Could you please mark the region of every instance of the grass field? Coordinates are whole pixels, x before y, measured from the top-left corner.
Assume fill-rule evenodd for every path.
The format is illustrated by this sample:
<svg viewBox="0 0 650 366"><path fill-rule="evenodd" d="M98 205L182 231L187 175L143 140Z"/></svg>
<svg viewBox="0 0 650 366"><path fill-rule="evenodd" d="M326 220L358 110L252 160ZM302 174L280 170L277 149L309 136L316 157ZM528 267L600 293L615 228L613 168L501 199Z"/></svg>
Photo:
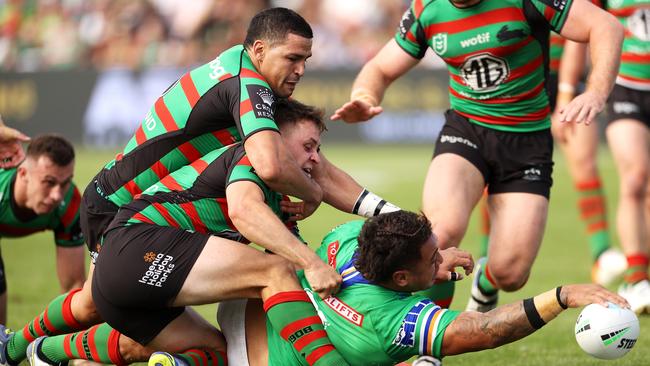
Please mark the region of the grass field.
<svg viewBox="0 0 650 366"><path fill-rule="evenodd" d="M501 295L501 304L532 296L561 284L589 281L590 260L584 230L575 207L575 196L562 157L557 155L549 218L544 241L529 282L520 292ZM579 310L568 310L554 321L526 339L499 349L446 358L444 366L465 365L631 365L650 365L649 317L641 318L641 335L633 350L623 359L609 362L596 360L583 353L576 344L573 334L574 323ZM329 159L346 170L368 188L406 209L419 210L422 185L432 150L430 146L348 146L334 145L324 149ZM32 319L59 290L54 267L52 233L43 233L23 239L2 239L2 249L9 285L9 325L15 329L23 326L25 322ZM320 238L334 226L353 218L353 216L337 212L329 207L321 207L316 214L301 224L301 233L314 246L318 245ZM82 190L99 168L112 157L113 153L79 150L75 180ZM617 182L614 165L608 153L604 150L601 154L601 169L609 199L610 213L615 205ZM461 247L476 253L478 249L478 229L474 219ZM469 293L470 280L459 283L452 308L463 309ZM202 307L198 310L214 323L215 305Z"/></svg>

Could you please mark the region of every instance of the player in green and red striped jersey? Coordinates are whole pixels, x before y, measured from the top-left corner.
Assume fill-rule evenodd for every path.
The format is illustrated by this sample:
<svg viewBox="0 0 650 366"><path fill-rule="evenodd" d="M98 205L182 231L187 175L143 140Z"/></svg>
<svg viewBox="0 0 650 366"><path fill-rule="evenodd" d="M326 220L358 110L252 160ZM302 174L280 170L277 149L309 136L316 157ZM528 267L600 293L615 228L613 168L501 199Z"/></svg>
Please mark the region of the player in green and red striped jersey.
<svg viewBox="0 0 650 366"><path fill-rule="evenodd" d="M567 118L590 123L603 106L614 80L623 28L613 17L586 0L508 0L498 1L476 0L414 0L402 19L397 35L363 68L354 83L350 101L337 110L331 118L354 122L370 119L382 111L379 105L385 90L393 81L416 65L430 46L447 64L450 77L449 89L451 108L446 114L447 120L438 139L423 191L423 211L434 224L441 248L459 245L466 230L471 212L487 185L491 225L489 253L486 265L479 266L486 275L474 283L469 309L487 310L496 306L498 290L515 291L525 284L542 240L546 219L552 172L552 138L550 134L550 109L545 88L548 60L548 40L550 29L576 41L591 41L594 69L586 91L566 106ZM448 306L453 296L453 284L436 290L435 298L441 306Z"/></svg>
<svg viewBox="0 0 650 366"><path fill-rule="evenodd" d="M393 365L417 355L445 356L492 348L524 338L552 319L567 307L578 307L594 302L604 304L608 300L627 307L624 299L596 285L568 285L523 301L499 307L486 314L454 311L441 308L426 297L410 293L430 286L434 278L447 279L455 264L470 269L469 256L454 255L455 248L439 251L428 220L424 217L410 212L400 211L371 218L365 222L353 221L337 227L326 236L317 252L321 258L339 271L344 277L341 291L336 295L324 300L312 295L331 340L351 365ZM285 365L304 365L299 356L264 319L258 302L239 300L220 304L218 318L228 342L228 361L239 366L258 365L280 366ZM310 287L298 273L307 292L311 294Z"/></svg>
<svg viewBox="0 0 650 366"><path fill-rule="evenodd" d="M79 225L79 215L80 195L72 180L74 168L74 149L68 141L57 135L43 135L34 139L28 148L26 158L18 167L10 169L0 169L0 237L22 237L45 230L53 230L56 247L56 262L57 272L62 290L66 291L79 286L84 282L83 238ZM0 321L6 323L7 287L3 261L0 256Z"/></svg>
<svg viewBox="0 0 650 366"><path fill-rule="evenodd" d="M650 123L650 0L603 1L604 8L617 18L626 30L622 48L621 63L614 89L608 103L608 116L610 120L606 129L607 138L620 176L619 201L617 221L621 245L627 258L627 267L619 294L626 298L637 313L650 313L650 284L648 273L650 253L648 222L650 217L648 187L650 183L650 137L649 133ZM560 81L570 83L576 77L574 72L560 72ZM571 47L575 52L584 54L584 47L578 44L569 44L567 50Z"/></svg>

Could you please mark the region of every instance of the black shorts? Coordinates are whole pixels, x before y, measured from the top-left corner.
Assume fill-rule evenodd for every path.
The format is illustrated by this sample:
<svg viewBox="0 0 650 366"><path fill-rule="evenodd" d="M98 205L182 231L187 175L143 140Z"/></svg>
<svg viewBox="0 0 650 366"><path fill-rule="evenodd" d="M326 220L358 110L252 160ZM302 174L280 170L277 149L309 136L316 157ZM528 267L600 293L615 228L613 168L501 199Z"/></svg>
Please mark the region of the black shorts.
<svg viewBox="0 0 650 366"><path fill-rule="evenodd" d="M556 105L558 88L558 73L549 73L547 79L546 84L546 88L549 100L550 108L551 111L554 111Z"/></svg>
<svg viewBox="0 0 650 366"><path fill-rule="evenodd" d="M116 215L118 211L119 207L114 204L105 198L100 194L101 190L98 188L96 180L94 178L86 188L82 197L82 202L80 210L80 225L91 257L92 263L95 263L100 249L102 235Z"/></svg>
<svg viewBox="0 0 650 366"><path fill-rule="evenodd" d="M548 198L552 184L553 160L552 162L553 142L550 129L523 133L507 132L488 128L472 123L464 117L452 110L448 110L445 114L446 122L442 129L435 146L434 157L444 153L451 153L462 156L476 167L481 173L488 187L488 194L515 192L521 192L537 194Z"/></svg>
<svg viewBox="0 0 650 366"><path fill-rule="evenodd" d="M146 224L137 224L113 228L105 234L101 254L98 258L93 276L92 289L93 300L101 317L115 329L142 344L146 345L164 328L184 311L184 307L174 307L170 305L176 297L209 238L207 234L190 232L182 229Z"/></svg>
<svg viewBox="0 0 650 366"><path fill-rule="evenodd" d="M608 100L607 108L609 123L624 119L630 119L639 120L650 128L650 91L637 90L616 84Z"/></svg>

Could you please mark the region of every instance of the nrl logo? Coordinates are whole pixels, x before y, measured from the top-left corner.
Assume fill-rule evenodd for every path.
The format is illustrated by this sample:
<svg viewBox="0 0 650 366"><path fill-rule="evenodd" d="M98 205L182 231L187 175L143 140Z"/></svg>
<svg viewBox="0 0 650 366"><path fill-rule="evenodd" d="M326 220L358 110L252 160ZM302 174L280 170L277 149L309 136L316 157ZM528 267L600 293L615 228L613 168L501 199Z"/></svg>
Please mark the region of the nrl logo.
<svg viewBox="0 0 650 366"><path fill-rule="evenodd" d="M447 51L447 38L448 34L446 33L437 33L432 39L433 45L433 49L435 53L441 56Z"/></svg>
<svg viewBox="0 0 650 366"><path fill-rule="evenodd" d="M257 95L262 99L262 102L270 107L273 104L274 100L274 96L272 92L268 89L264 88L266 89L261 89L257 91Z"/></svg>

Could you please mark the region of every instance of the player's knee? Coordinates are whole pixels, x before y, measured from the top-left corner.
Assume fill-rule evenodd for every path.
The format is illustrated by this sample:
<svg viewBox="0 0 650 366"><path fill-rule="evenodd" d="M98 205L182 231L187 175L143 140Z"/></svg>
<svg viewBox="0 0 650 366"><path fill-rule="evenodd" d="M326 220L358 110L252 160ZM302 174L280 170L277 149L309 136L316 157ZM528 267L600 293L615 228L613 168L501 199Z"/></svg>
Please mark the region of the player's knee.
<svg viewBox="0 0 650 366"><path fill-rule="evenodd" d="M71 303L71 308L74 318L81 324L89 325L98 323L102 321L101 317L97 311L96 307L91 294L90 288L85 286L82 291L75 293Z"/></svg>
<svg viewBox="0 0 650 366"><path fill-rule="evenodd" d="M292 263L288 261L283 258L276 256L275 260L267 266L267 275L270 283L275 285L279 285L288 281L292 282L297 281L296 273L295 272L295 268Z"/></svg>
<svg viewBox="0 0 650 366"><path fill-rule="evenodd" d="M624 197L630 198L636 200L640 200L644 199L647 190L648 178L650 173L647 169L643 168L638 168L624 174L621 178L621 192Z"/></svg>
<svg viewBox="0 0 650 366"><path fill-rule="evenodd" d="M457 247L462 239L464 232L464 228L457 225L449 224L444 224L435 225L434 230L437 239L437 243L440 249L446 249L452 247Z"/></svg>
<svg viewBox="0 0 650 366"><path fill-rule="evenodd" d="M529 271L519 270L515 269L515 267L504 266L500 268L498 267L496 268L490 267L490 273L494 279L496 283L498 288L504 291L509 292L516 291L523 287L526 283L529 277Z"/></svg>

